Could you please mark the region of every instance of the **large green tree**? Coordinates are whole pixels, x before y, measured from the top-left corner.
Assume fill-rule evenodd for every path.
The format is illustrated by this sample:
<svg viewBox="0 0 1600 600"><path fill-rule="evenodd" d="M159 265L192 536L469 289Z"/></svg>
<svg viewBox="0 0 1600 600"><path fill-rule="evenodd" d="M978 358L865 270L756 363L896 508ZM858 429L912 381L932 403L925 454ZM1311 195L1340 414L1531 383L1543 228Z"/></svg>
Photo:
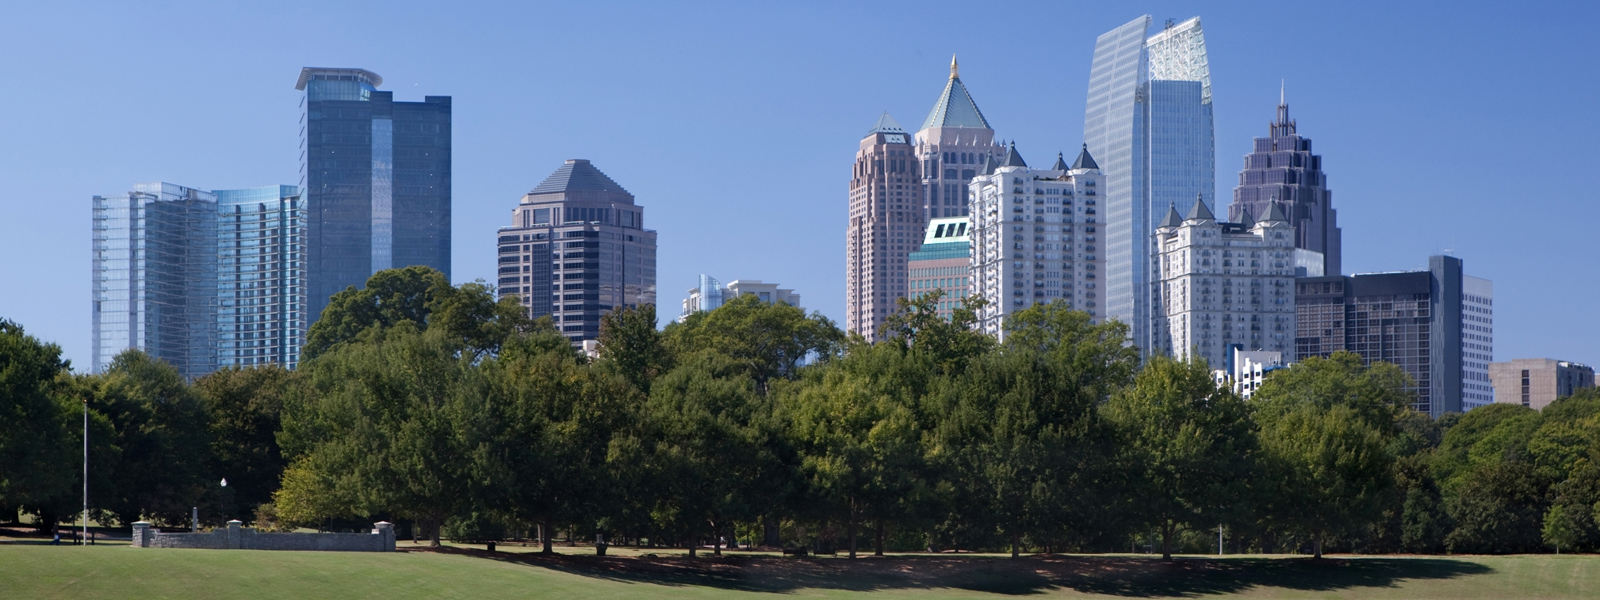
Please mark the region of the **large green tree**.
<svg viewBox="0 0 1600 600"><path fill-rule="evenodd" d="M194 382L194 389L204 404L209 418L211 475L228 480L224 520L235 518L249 521L260 504L270 502L272 494L278 487L286 463L278 446L276 435L280 428L283 399L292 374L278 364L244 368L228 367L199 378Z"/></svg>
<svg viewBox="0 0 1600 600"><path fill-rule="evenodd" d="M211 481L208 422L204 404L173 366L137 350L128 350L116 356L104 375L96 380L97 390L90 407L106 415L115 431L116 446L120 449L120 458L112 468L114 495L103 504L124 524L144 519L171 526L187 523L192 509L216 493L210 488L219 482Z"/></svg>
<svg viewBox="0 0 1600 600"><path fill-rule="evenodd" d="M292 462L277 500L280 512L300 521L339 516L392 513L418 520L437 546L441 523L470 505L470 456L463 433L486 426L487 401L483 379L460 341L439 328L422 331L407 320L390 327L368 329L351 342L339 344L320 357L301 363L298 381L285 397L280 442Z"/></svg>
<svg viewBox="0 0 1600 600"><path fill-rule="evenodd" d="M802 309L780 302L768 303L748 294L727 301L715 310L696 313L665 328L665 346L676 356L688 356L704 351L716 352L732 359L756 384L759 394L767 395L773 379L792 379L798 376L799 366L808 360L827 360L841 352L845 336L832 321L818 313L807 316Z"/></svg>
<svg viewBox="0 0 1600 600"><path fill-rule="evenodd" d="M1409 378L1393 364L1378 362L1368 366L1354 353L1339 352L1326 359L1313 357L1271 375L1253 398L1266 456L1267 486L1263 489L1269 520L1283 528L1311 539L1316 557L1321 557L1325 542L1332 536L1359 534L1370 529L1393 503L1395 483L1394 438L1401 432L1397 423L1409 409Z"/></svg>
<svg viewBox="0 0 1600 600"><path fill-rule="evenodd" d="M469 283L454 287L442 273L424 266L412 266L381 271L371 276L361 288L352 286L332 296L323 312L307 332L307 338L301 354L302 362L313 359L339 344L354 340L366 329L391 327L402 322L410 322L419 329L442 328L449 336L460 340L463 351L481 355L495 353L502 342L515 333L528 331L532 324L515 298L509 296L496 301L491 287L481 283Z"/></svg>
<svg viewBox="0 0 1600 600"><path fill-rule="evenodd" d="M1217 386L1204 359L1195 356L1184 362L1158 355L1149 359L1129 387L1115 394L1106 406L1107 416L1116 424L1123 453L1119 463L1128 475L1129 514L1135 524L1160 531L1163 558L1171 559L1173 539L1181 527L1210 528L1239 516L1249 500L1251 478L1259 456L1256 432L1249 406L1231 391Z"/></svg>

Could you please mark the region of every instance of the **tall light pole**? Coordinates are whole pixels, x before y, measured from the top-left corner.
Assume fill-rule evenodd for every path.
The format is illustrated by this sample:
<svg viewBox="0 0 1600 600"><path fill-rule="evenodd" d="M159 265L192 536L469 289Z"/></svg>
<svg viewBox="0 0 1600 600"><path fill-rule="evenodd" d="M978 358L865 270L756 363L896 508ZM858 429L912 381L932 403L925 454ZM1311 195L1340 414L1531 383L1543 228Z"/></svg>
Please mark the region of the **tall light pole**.
<svg viewBox="0 0 1600 600"><path fill-rule="evenodd" d="M89 542L88 533L88 505L87 500L88 482L87 478L88 474L88 447L87 414L88 398L86 395L83 399L83 492L82 496L83 506L83 542L86 546Z"/></svg>

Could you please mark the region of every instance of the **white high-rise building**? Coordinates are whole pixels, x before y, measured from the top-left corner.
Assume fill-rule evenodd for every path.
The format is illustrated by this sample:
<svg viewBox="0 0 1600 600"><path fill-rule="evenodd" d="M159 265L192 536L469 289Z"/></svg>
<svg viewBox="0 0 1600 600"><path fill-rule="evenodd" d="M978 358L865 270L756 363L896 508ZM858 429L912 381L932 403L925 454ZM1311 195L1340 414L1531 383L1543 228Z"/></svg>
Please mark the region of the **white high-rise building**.
<svg viewBox="0 0 1600 600"><path fill-rule="evenodd" d="M1106 263L1097 240L1099 190L1104 188L1104 178L1086 146L1072 165L1067 165L1061 155L1051 169L1029 169L1013 145L999 162L990 164L972 181L970 196L975 199L971 232L971 293L980 294L987 300L978 317L982 331L1003 339L1006 316L1035 304L1062 300L1070 308L1088 312L1096 323L1103 317L1104 288L1100 277Z"/></svg>
<svg viewBox="0 0 1600 600"><path fill-rule="evenodd" d="M1276 352L1284 363L1294 363L1296 325L1294 228L1275 203L1260 222L1226 223L1217 221L1204 202L1195 202L1186 219L1170 206L1156 233L1161 248L1158 259L1162 305L1156 307L1168 329L1162 337L1172 344L1150 349L1183 358L1195 352L1215 368L1225 366L1234 350Z"/></svg>
<svg viewBox="0 0 1600 600"><path fill-rule="evenodd" d="M1462 323L1461 327L1462 385L1462 411L1495 403L1495 393L1489 372L1489 365L1493 360L1493 281L1476 277L1462 275Z"/></svg>

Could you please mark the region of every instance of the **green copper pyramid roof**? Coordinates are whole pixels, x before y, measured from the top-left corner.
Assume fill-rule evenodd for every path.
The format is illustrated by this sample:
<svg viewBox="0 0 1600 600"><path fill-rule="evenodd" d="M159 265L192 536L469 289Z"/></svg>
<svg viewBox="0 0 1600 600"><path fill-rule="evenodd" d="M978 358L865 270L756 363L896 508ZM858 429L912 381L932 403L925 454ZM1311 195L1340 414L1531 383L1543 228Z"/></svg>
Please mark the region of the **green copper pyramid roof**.
<svg viewBox="0 0 1600 600"><path fill-rule="evenodd" d="M921 128L923 130L935 127L963 127L988 129L990 127L959 78L956 63L952 58L951 75L943 92Z"/></svg>
<svg viewBox="0 0 1600 600"><path fill-rule="evenodd" d="M904 129L893 119L886 110L876 122L866 135L869 136L879 133L905 133Z"/></svg>

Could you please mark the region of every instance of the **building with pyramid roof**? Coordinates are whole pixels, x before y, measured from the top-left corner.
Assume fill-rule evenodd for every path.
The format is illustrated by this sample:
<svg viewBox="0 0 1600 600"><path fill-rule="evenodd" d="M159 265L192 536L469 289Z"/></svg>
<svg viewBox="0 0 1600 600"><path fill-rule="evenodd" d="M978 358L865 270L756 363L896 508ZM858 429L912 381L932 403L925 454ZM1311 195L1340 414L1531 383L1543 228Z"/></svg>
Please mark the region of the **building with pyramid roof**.
<svg viewBox="0 0 1600 600"><path fill-rule="evenodd" d="M523 197L512 213L512 225L498 229L498 292L501 297L517 297L531 319L550 315L559 329L576 344L598 339L600 316L618 306L634 307L656 303L656 232L643 228L643 210L628 191L585 159L570 159Z"/></svg>
<svg viewBox="0 0 1600 600"><path fill-rule="evenodd" d="M1230 219L1240 220L1244 214L1258 215L1267 212L1269 206L1279 206L1295 227L1296 247L1323 254L1325 262L1321 269L1330 276L1341 274L1342 233L1337 223L1337 212L1331 205L1331 194L1322 167L1322 157L1312 153L1312 140L1298 135L1296 122L1289 117L1287 104L1281 95L1275 119L1269 124L1269 136L1254 138L1252 152L1246 155L1229 210Z"/></svg>
<svg viewBox="0 0 1600 600"><path fill-rule="evenodd" d="M1005 159L1005 147L995 142L993 130L961 80L957 60L952 56L949 77L941 94L916 134L914 143L918 157L922 164L921 181L925 217L930 219L963 216L970 213L970 199L968 185L979 173L989 157L999 160Z"/></svg>

